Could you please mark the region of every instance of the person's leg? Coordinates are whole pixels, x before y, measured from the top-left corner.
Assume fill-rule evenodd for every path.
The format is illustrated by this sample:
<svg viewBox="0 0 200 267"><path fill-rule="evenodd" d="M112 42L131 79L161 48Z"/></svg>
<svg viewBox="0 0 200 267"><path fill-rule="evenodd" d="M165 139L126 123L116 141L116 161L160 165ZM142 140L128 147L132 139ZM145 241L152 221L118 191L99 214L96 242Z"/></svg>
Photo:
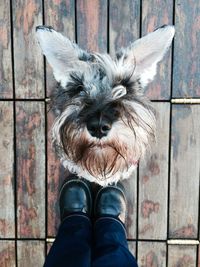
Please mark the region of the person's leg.
<svg viewBox="0 0 200 267"><path fill-rule="evenodd" d="M90 191L88 184L84 180L80 180L75 178L71 179L65 182L60 192L59 203L60 207L61 223L55 242L51 248L49 253L44 264L44 267L87 267L91 266L91 257L92 227L91 223L90 218L92 207L92 199Z"/></svg>
<svg viewBox="0 0 200 267"><path fill-rule="evenodd" d="M126 236L126 231L124 225L125 220L126 216L126 199L123 191L121 187L115 186L108 186L100 190L97 196L95 206L95 211L97 219L94 226L94 240L95 244L93 254L92 267L130 267L136 267L138 266L135 259L129 251Z"/></svg>
<svg viewBox="0 0 200 267"><path fill-rule="evenodd" d="M71 215L64 220L61 225L55 241L53 245L50 250L45 262L44 267L87 267L91 266L91 223L89 218L83 215Z"/></svg>

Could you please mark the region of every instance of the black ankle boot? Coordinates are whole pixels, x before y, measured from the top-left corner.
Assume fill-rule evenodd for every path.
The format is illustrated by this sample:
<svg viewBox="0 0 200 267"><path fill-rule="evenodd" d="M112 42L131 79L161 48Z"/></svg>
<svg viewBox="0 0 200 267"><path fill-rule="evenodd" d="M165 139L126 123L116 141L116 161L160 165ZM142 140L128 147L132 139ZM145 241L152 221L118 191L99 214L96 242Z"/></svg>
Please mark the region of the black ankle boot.
<svg viewBox="0 0 200 267"><path fill-rule="evenodd" d="M74 175L71 179L66 180L61 188L60 193L59 199L60 213L61 221L62 221L68 216L72 214L84 214L88 216L91 216L92 208L92 198L90 188L90 184L84 180L79 178Z"/></svg>
<svg viewBox="0 0 200 267"><path fill-rule="evenodd" d="M115 218L119 220L124 224L126 220L126 198L124 192L124 190L121 184L117 184L119 185L112 185L101 188L97 194L95 202L94 211L94 212L96 219L103 217L111 217Z"/></svg>

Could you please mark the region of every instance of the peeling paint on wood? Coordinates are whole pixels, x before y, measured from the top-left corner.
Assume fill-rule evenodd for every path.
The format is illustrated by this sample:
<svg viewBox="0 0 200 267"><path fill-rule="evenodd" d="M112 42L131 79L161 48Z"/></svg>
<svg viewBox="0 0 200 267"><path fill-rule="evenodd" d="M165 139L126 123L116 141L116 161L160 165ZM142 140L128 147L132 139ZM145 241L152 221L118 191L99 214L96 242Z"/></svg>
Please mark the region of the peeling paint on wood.
<svg viewBox="0 0 200 267"><path fill-rule="evenodd" d="M16 266L15 261L15 242L13 241L2 241L1 239L0 244L0 266L3 267L14 267Z"/></svg>
<svg viewBox="0 0 200 267"><path fill-rule="evenodd" d="M14 34L13 38L14 42L14 61L15 83L15 92L17 98L44 98L44 80L43 57L40 48L36 39L35 31L35 27L42 24L42 4L41 0L17 0L13 2L13 14Z"/></svg>
<svg viewBox="0 0 200 267"><path fill-rule="evenodd" d="M197 238L198 230L198 224L199 186L200 160L199 162L200 154L200 134L199 136L200 122L199 118L200 110L200 106L196 105L173 105L172 114L171 158L170 189L170 207L169 236L171 238Z"/></svg>
<svg viewBox="0 0 200 267"><path fill-rule="evenodd" d="M13 120L13 104L10 102L0 102L0 127L1 131L0 138L0 193L0 238L15 238L15 218L14 211L14 191L13 162L14 158L13 147L13 127L14 129Z"/></svg>
<svg viewBox="0 0 200 267"><path fill-rule="evenodd" d="M145 35L146 33L154 31L157 28L165 24L168 24L172 25L173 9L173 0L164 1L160 0L142 0L142 35ZM166 56L159 65L157 69L157 74L154 81L148 85L145 89L147 96L152 99L170 99L171 91L171 47L169 51Z"/></svg>
<svg viewBox="0 0 200 267"><path fill-rule="evenodd" d="M61 185L68 174L61 165L60 160L56 154L53 147L52 148L51 139L51 132L50 130L53 122L55 118L53 113L51 110L48 114L48 174L47 172L48 180L48 211L47 220L48 228L47 226L48 236L52 237L56 236L57 232L60 222L60 218L58 201L59 191Z"/></svg>
<svg viewBox="0 0 200 267"><path fill-rule="evenodd" d="M31 240L27 241L19 241L17 242L17 246L18 262L17 260L18 265L16 266L21 267L25 267L29 266L30 267L43 266L43 264L45 260L45 242L43 241L36 241Z"/></svg>
<svg viewBox="0 0 200 267"><path fill-rule="evenodd" d="M197 252L196 246L185 246L169 245L168 252L168 267L196 267L196 250Z"/></svg>
<svg viewBox="0 0 200 267"><path fill-rule="evenodd" d="M4 0L6 1L0 1L0 98L12 98L13 94L12 78L12 74L11 43L11 38L10 11L9 13L10 7L10 1L8 0Z"/></svg>
<svg viewBox="0 0 200 267"><path fill-rule="evenodd" d="M170 266L166 266L166 244L163 242L138 242L138 265L141 267L168 267Z"/></svg>
<svg viewBox="0 0 200 267"><path fill-rule="evenodd" d="M51 25L55 30L60 32L74 42L75 38L75 1L73 0L62 0L56 1L54 0L44 1L45 7L45 24L47 25ZM47 95L49 96L56 86L56 82L53 76L53 72L51 68L47 62L47 69L46 67L47 75L46 83L47 87L46 89L47 91Z"/></svg>
<svg viewBox="0 0 200 267"><path fill-rule="evenodd" d="M134 256L135 258L136 256L136 242L134 241L128 241L128 247L130 251Z"/></svg>
<svg viewBox="0 0 200 267"><path fill-rule="evenodd" d="M140 2L139 0L135 1L130 0L126 1L120 0L112 0L110 1L110 5L109 12L110 10L109 19L109 31L110 35L109 46L110 54L114 56L116 51L118 50L122 47L124 47L128 46L132 42L139 38L139 34L140 14Z"/></svg>
<svg viewBox="0 0 200 267"><path fill-rule="evenodd" d="M169 103L154 103L154 108L156 109L157 117L157 139L155 143L151 144L151 149L147 153L144 159L140 162L139 175L140 173L139 201L139 237L146 239L165 239L167 235L167 214L168 182L168 158L169 136L169 127L170 105Z"/></svg>
<svg viewBox="0 0 200 267"><path fill-rule="evenodd" d="M176 29L173 68L172 96L180 99L171 99L171 50L159 65L157 77L144 91L151 99L163 101L155 104L159 114L158 125L158 141L140 164L138 181L136 172L129 180L123 182L127 192L128 204L127 233L129 240L129 248L134 255L137 247L139 266L144 267L200 267L200 248L197 248L199 235L199 173L200 143L199 136L200 122L199 118L200 110L199 100L200 94L199 32L200 26L199 12L200 2L193 0L186 1L136 0L76 0L21 0L11 1L5 0L0 2L0 130L0 239L0 267L12 267L43 266L46 246L50 248L48 237L55 237L60 223L59 216L58 197L60 186L67 175L51 145L50 136L50 128L55 117L51 110L48 114L48 138L47 151L45 151L44 98L49 95L56 85L52 72L48 64L46 76L44 77L43 55L35 37L35 26L43 24L50 25L72 40L76 38L82 48L94 51L107 52L107 47L112 56L122 46L126 46L139 37L140 29L142 36L163 24L172 24L174 10ZM13 76L15 78L16 112L13 122ZM170 180L168 181L168 167L169 138L171 139L171 161ZM172 104L172 133L169 137L169 109ZM14 162L14 153L13 130L16 126L16 162ZM45 154L48 158L47 169L47 196L45 190ZM41 238L47 241L28 240L20 242L20 238ZM170 183L169 202L168 201L168 182ZM166 257L166 244L168 244L169 252ZM47 229L45 229L45 216L47 216ZM46 78L46 96L44 85L44 78ZM47 204L47 214L45 214L45 200ZM16 164L17 173L12 174ZM17 192L14 192L16 178ZM17 101L25 98L29 101ZM15 256L15 244L18 248ZM140 242L131 241L139 238ZM7 241L10 237L14 241ZM168 103L161 100L170 100ZM17 212L15 219L15 207ZM15 224L17 218L17 230Z"/></svg>
<svg viewBox="0 0 200 267"><path fill-rule="evenodd" d="M90 51L101 52L107 53L107 15L108 17L107 10L107 0L76 0L77 20L77 39L79 45L83 48Z"/></svg>
<svg viewBox="0 0 200 267"><path fill-rule="evenodd" d="M135 239L136 237L136 230L137 224L136 226L137 218L137 172L135 171L136 172L130 177L130 179L125 180L122 182L124 186L127 198L127 214L128 214L126 223L127 231L127 235L128 239Z"/></svg>
<svg viewBox="0 0 200 267"><path fill-rule="evenodd" d="M47 249L46 254L47 256L49 252L53 244L54 243L49 243L48 241L47 245Z"/></svg>
<svg viewBox="0 0 200 267"><path fill-rule="evenodd" d="M200 69L200 55L199 51L200 43L200 37L199 33L200 29L200 1L192 0L180 0L175 2L175 12L176 32L174 44L174 59L173 82L173 97L200 97L200 81L199 77Z"/></svg>
<svg viewBox="0 0 200 267"><path fill-rule="evenodd" d="M18 225L18 237L40 238L45 236L45 147L44 124L44 104L40 102L16 102L16 130L17 138L16 142L17 148L17 188L18 194L17 203Z"/></svg>

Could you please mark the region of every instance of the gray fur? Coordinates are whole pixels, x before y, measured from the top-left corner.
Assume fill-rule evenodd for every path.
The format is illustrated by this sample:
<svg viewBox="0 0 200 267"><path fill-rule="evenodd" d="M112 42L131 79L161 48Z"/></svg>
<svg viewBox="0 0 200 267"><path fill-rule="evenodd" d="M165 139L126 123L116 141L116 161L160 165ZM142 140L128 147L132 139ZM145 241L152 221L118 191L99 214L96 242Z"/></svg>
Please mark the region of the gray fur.
<svg viewBox="0 0 200 267"><path fill-rule="evenodd" d="M57 151L61 158L63 165L80 176L103 185L116 182L120 179L124 179L129 177L131 172L135 169L140 158L143 156L146 149L155 137L155 114L150 102L143 94L143 88L155 76L157 63L162 59L171 44L175 29L171 26L162 27L135 42L126 48L122 48L117 54L115 58L111 58L108 54L91 53L80 49L77 45L61 35L51 28L43 26L38 26L37 31L38 39L44 53L53 69L55 78L58 82L57 88L52 92L51 103L52 107L58 115L54 123L52 130L52 139ZM98 116L105 118L109 121L111 128L105 137L99 138L92 136L87 127L88 122Z"/></svg>

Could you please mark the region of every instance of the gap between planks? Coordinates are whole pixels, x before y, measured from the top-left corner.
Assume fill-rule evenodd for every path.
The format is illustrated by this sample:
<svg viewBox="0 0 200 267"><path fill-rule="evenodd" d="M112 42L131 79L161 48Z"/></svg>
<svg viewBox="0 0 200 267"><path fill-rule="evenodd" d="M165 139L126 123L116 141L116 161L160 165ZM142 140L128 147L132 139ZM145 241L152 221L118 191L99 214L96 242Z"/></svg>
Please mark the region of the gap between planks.
<svg viewBox="0 0 200 267"><path fill-rule="evenodd" d="M173 104L200 104L200 98L178 98L174 99L172 99L169 101ZM46 103L50 102L50 98L45 98L45 102L48 102Z"/></svg>
<svg viewBox="0 0 200 267"><path fill-rule="evenodd" d="M199 245L200 243L200 241L198 240L192 240L176 239L170 239L165 241L168 243L166 244L171 245ZM55 240L55 238L46 238L46 242L51 243L53 243ZM156 242L155 240L151 241L153 240L148 240L148 242ZM144 240L138 240L139 242ZM158 241L160 241L159 239ZM164 240L163 242L165 242Z"/></svg>

